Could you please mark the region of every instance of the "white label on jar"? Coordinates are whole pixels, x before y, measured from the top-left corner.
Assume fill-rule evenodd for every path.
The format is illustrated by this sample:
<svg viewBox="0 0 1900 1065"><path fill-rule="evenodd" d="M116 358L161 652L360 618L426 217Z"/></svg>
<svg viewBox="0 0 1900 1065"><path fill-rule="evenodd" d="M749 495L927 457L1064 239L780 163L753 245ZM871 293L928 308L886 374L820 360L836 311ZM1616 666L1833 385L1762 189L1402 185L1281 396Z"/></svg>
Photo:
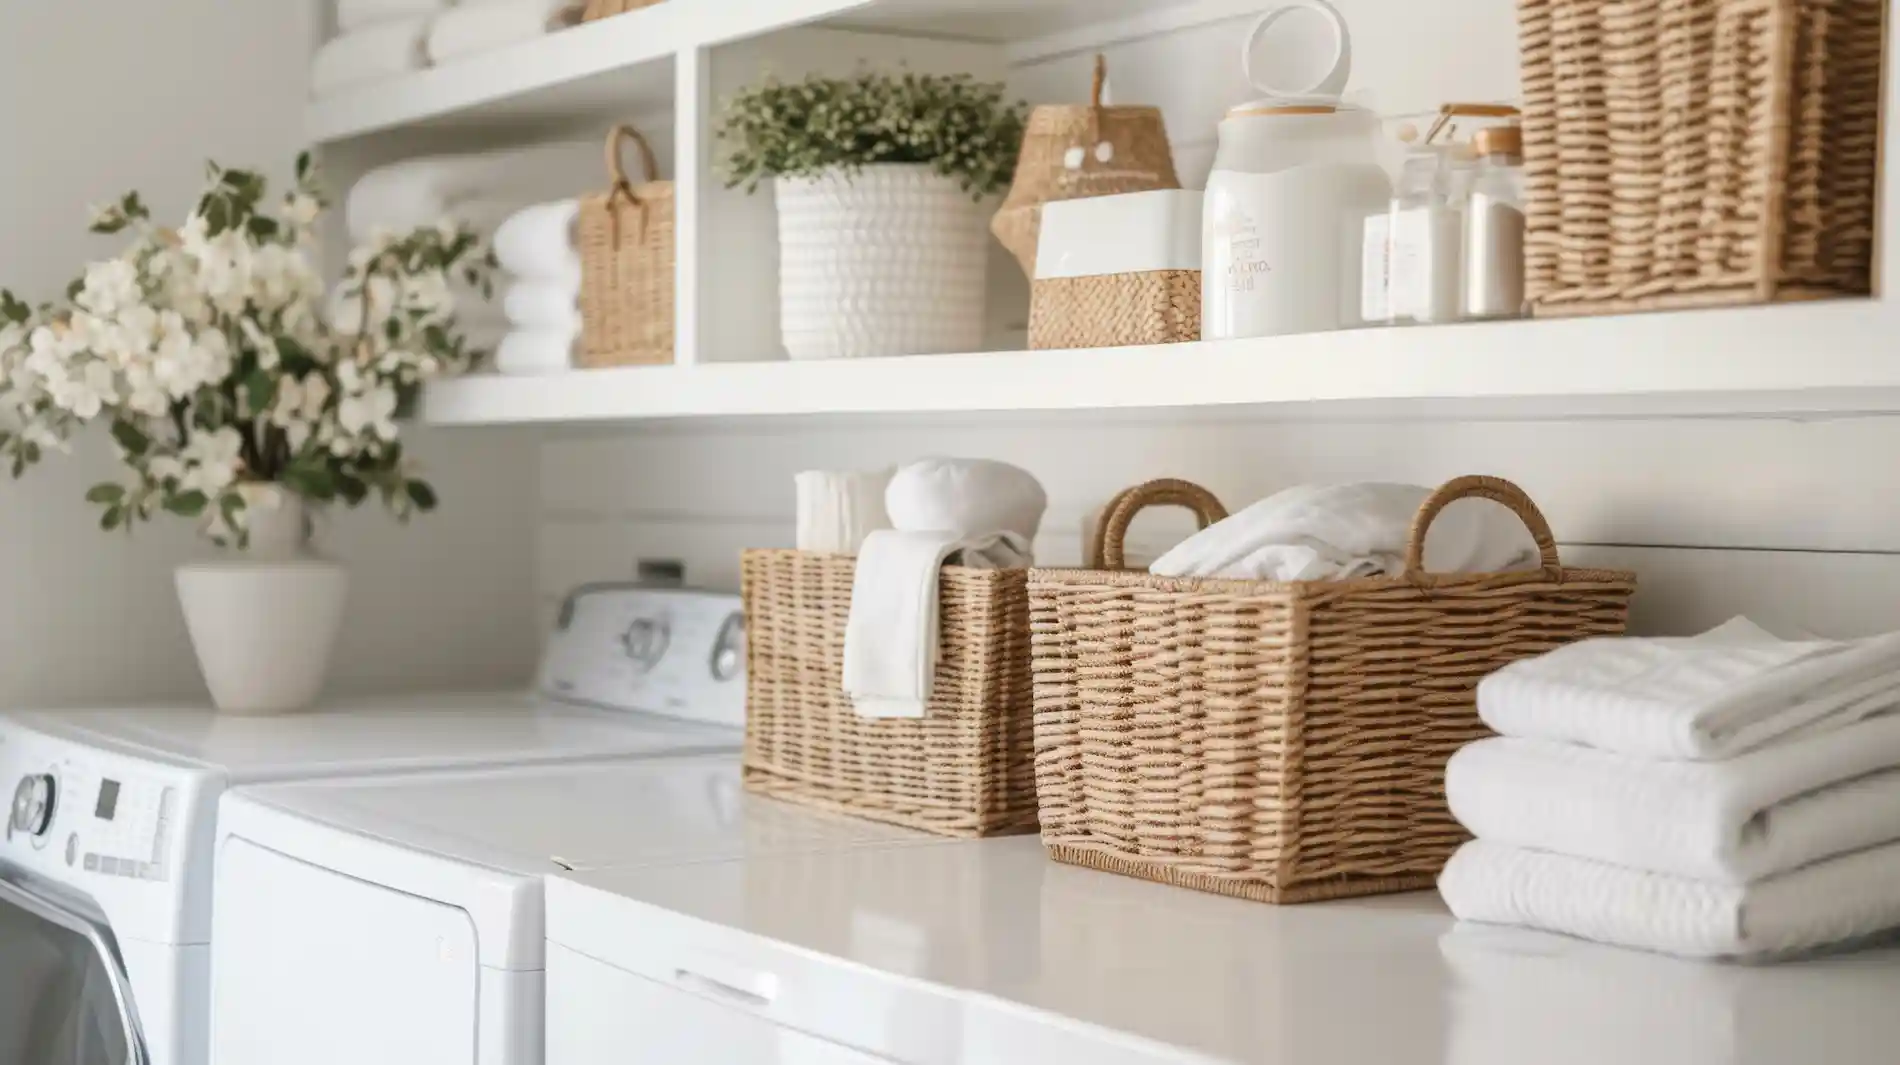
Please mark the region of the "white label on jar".
<svg viewBox="0 0 1900 1065"><path fill-rule="evenodd" d="M1460 212L1446 206L1421 206L1393 212L1391 239L1391 308L1394 319L1434 323L1456 319L1461 296L1462 226Z"/></svg>
<svg viewBox="0 0 1900 1065"><path fill-rule="evenodd" d="M1363 229L1360 317L1366 322L1382 322L1391 318L1390 286L1391 280L1390 216L1385 213L1374 213L1366 218Z"/></svg>

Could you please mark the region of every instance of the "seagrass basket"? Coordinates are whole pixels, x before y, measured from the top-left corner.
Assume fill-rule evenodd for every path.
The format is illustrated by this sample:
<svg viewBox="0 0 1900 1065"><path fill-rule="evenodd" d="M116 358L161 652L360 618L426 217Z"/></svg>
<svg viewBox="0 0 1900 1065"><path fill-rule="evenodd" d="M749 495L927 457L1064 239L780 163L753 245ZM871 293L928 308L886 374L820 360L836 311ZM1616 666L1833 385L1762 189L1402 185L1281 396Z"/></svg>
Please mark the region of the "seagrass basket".
<svg viewBox="0 0 1900 1065"><path fill-rule="evenodd" d="M607 193L583 199L576 224L576 238L582 264L581 312L583 325L578 364L587 369L674 362L675 268L675 199L673 182L656 180L659 166L649 143L634 127L621 125L609 135L606 160L613 183ZM629 142L636 147L645 177L636 185L622 166L622 150Z"/></svg>
<svg viewBox="0 0 1900 1065"><path fill-rule="evenodd" d="M1043 842L1060 861L1252 900L1290 903L1428 887L1465 834L1449 813L1442 786L1445 764L1456 749L1488 734L1475 711L1475 687L1483 676L1505 665L1584 638L1623 633L1634 574L1564 567L1543 515L1522 491L1504 480L1467 476L1444 485L1426 501L1414 519L1402 577L1292 583L1155 576L1122 570L1122 539L1136 512L1159 503L1188 506L1207 524L1225 514L1211 494L1186 482L1155 482L1125 492L1105 514L1093 570L1032 570L1029 581L1035 700L1036 777ZM1423 539L1443 506L1475 496L1512 508L1530 529L1541 553L1541 569L1528 572L1440 575L1423 572Z"/></svg>
<svg viewBox="0 0 1900 1065"><path fill-rule="evenodd" d="M1876 229L1884 0L1518 0L1527 200L1526 286L1534 314L1548 316L1809 299L1870 293Z"/></svg>
<svg viewBox="0 0 1900 1065"><path fill-rule="evenodd" d="M844 642L857 564L852 556L785 550L752 550L742 556L742 574L748 645L748 704L743 773L747 790L794 803L947 836L970 837L1033 832L1036 826L1026 571L945 567L940 578L939 655L927 714L922 719L870 719L859 714L842 688Z"/></svg>

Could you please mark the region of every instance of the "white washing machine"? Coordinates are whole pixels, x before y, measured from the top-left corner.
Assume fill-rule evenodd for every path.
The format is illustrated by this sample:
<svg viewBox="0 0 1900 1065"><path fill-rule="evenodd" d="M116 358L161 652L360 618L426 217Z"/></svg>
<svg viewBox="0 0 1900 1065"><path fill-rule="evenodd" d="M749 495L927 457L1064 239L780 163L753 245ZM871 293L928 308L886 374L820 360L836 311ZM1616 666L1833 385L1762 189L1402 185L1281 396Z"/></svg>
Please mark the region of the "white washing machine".
<svg viewBox="0 0 1900 1065"><path fill-rule="evenodd" d="M595 766L492 770L422 777L259 786L227 793L220 816L213 968L212 1061L218 1065L533 1065L544 1060L545 967L544 879L550 873L611 867L667 867L781 854L907 849L945 842L909 831L820 814L742 793L738 757L727 754ZM655 1060L628 1046L625 1061Z"/></svg>
<svg viewBox="0 0 1900 1065"><path fill-rule="evenodd" d="M219 799L229 787L259 782L601 760L737 748L743 719L743 620L735 597L677 590L602 585L580 590L567 602L544 655L536 693L417 697L343 704L308 714L272 719L225 718L206 709L133 710L0 716L0 785L15 788L0 853L0 1065L201 1065L207 1059L216 818Z"/></svg>

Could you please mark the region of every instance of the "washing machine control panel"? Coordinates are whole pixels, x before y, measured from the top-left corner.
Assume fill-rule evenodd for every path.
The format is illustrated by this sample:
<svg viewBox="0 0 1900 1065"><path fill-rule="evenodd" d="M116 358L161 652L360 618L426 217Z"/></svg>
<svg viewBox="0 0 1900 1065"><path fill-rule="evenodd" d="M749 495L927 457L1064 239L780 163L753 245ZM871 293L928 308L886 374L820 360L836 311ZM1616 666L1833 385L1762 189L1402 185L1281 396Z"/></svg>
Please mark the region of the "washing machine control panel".
<svg viewBox="0 0 1900 1065"><path fill-rule="evenodd" d="M172 875L167 859L174 828L177 788L143 770L137 762L18 731L0 741L0 787L10 788L11 805L0 841L0 856L73 883L98 877L165 882Z"/></svg>
<svg viewBox="0 0 1900 1065"><path fill-rule="evenodd" d="M740 597L731 594L638 585L596 585L580 588L564 602L542 662L540 689L546 697L615 709L649 712L734 727L744 724L745 623Z"/></svg>

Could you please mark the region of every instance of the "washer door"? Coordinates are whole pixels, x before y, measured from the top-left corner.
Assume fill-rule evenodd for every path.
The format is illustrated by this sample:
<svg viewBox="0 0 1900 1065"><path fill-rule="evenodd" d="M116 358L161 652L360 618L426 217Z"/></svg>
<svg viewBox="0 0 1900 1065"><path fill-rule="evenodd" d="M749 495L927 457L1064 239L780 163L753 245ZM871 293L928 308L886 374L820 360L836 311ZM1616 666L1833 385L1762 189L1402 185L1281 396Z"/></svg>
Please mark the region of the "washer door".
<svg viewBox="0 0 1900 1065"><path fill-rule="evenodd" d="M108 925L89 903L0 867L0 1065L146 1065L148 1059L123 961Z"/></svg>

